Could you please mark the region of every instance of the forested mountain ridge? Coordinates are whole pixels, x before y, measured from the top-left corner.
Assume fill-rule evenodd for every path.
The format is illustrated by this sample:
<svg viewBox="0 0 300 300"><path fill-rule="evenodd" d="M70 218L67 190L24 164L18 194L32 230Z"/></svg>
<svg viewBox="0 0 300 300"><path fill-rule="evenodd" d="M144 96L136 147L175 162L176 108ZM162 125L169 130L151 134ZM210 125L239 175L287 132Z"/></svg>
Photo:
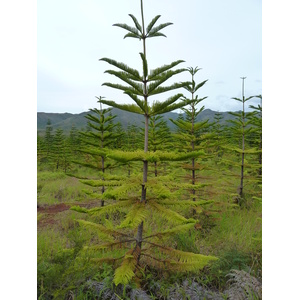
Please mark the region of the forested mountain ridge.
<svg viewBox="0 0 300 300"><path fill-rule="evenodd" d="M46 128L48 118L51 122L51 124L54 129L59 128L68 133L74 125L78 130L85 129L87 124L87 119L84 117L90 112L83 112L78 114L64 113L53 113L37 112L37 131L43 132ZM114 108L113 109L111 114L116 115L115 122L120 122L123 128L126 129L129 124L134 124L138 126L143 126L143 115L133 114ZM209 109L205 109L198 117L197 121L209 119L209 122L213 122L214 116L217 112ZM167 123L171 130L175 129L174 128L174 124L169 121L170 118L176 120L180 114L171 112L163 115L163 119L167 120ZM220 112L223 117L221 123L225 123L225 121L234 118L227 112Z"/></svg>

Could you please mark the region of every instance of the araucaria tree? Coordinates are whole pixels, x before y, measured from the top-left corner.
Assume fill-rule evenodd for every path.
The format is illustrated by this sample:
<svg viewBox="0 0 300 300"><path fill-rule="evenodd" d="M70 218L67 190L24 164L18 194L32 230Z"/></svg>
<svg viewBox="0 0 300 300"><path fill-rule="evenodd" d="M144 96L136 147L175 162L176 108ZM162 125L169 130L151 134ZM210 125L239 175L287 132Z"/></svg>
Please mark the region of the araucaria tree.
<svg viewBox="0 0 300 300"><path fill-rule="evenodd" d="M198 110L197 105L201 102L208 97L198 98L196 92L208 81L206 80L198 84L195 83L194 77L196 73L201 69L197 68L199 67L193 68L192 67L187 69L191 75L191 80L190 85L184 87L190 93L191 97L191 102L187 108L181 108L186 114L186 120L182 119L174 120L170 119L170 121L176 125L179 130L177 134L174 134L174 136L177 140L181 141L181 149L188 152L198 150L203 148L201 143L206 137L205 133L205 129L208 125L208 119L203 121L196 121L197 116L204 110L204 105ZM194 202L196 199L196 190L204 186L200 184L196 185L196 171L200 170L200 166L197 162L197 158L193 157L191 159L191 164L186 164L182 167L192 172L191 173L190 176L192 188L191 187L192 199ZM203 151L202 158L205 154Z"/></svg>
<svg viewBox="0 0 300 300"><path fill-rule="evenodd" d="M173 23L165 23L155 26L161 15L156 16L145 28L143 5L143 1L141 0L141 25L136 17L130 14L134 27L124 24L117 24L113 25L128 31L124 38L131 37L142 41L142 50L139 54L142 62L142 74L137 70L122 63L109 58L99 59L118 69L116 70L107 70L106 73L114 75L127 85L105 82L103 85L122 91L132 99L135 104L119 104L114 101L101 99L101 103L130 112L143 115L145 124L144 145L144 150L127 152L117 151L111 151L108 157L122 162L135 161L141 161L143 165L143 171L141 176L132 177L122 186L117 186L114 192L106 193L107 197L112 196L120 202L109 206L86 210L78 207L74 210L91 213L106 213L115 209L123 209L126 215L117 230L100 225L95 225L85 221L80 221L81 224L99 229L102 235L106 235L108 243L100 245L97 249L109 248L122 244L125 252L120 256L114 258L115 260L122 259L121 265L115 270L114 284L128 284L139 272L143 263L163 268L168 267L174 270L184 271L201 269L216 257L179 251L157 243L161 241L164 236L192 228L197 222L193 219L187 219L171 209L174 205L191 205L190 200L183 204L175 199L166 185L156 177L148 177L148 162L189 159L199 154L195 152L180 155L163 151L149 152L149 120L156 115L160 115L185 106L193 102L189 100L181 100L182 94L178 93L164 101L154 101L150 103L150 97L187 86L189 82L174 83L168 86L162 86L166 81L175 75L184 72L185 68L172 70L184 60L179 60L155 69L149 72L146 48L146 42L149 38L166 36L160 31ZM151 228L155 218L164 218L168 221L171 228L158 232ZM118 183L111 182L112 185ZM121 233L122 228L125 232Z"/></svg>
<svg viewBox="0 0 300 300"><path fill-rule="evenodd" d="M245 169L245 154L256 154L261 152L261 150L254 148L250 149L246 149L246 136L254 129L250 126L251 124L251 119L256 112L245 112L245 103L251 99L256 96L252 96L245 98L244 91L244 81L246 77L240 77L243 81L242 86L242 98L231 98L237 101L242 103L242 111L236 112L231 112L229 113L237 118L227 121L233 124L231 128L232 135L236 138L240 145L233 147L228 146L224 147L231 151L235 152L241 155L240 162L237 164L240 165L240 173L239 180L240 178L240 183L237 190L238 197L237 199L239 204L241 204L241 200L243 196L244 185ZM251 168L251 165L247 166ZM252 164L254 167L256 165Z"/></svg>
<svg viewBox="0 0 300 300"><path fill-rule="evenodd" d="M83 145L79 150L82 154L87 155L91 159L88 161L74 161L76 163L91 169L99 170L101 173L102 180L105 181L104 175L106 170L113 168L117 164L107 163L107 158L106 158L109 147L112 147L120 135L113 130L116 125L113 121L116 116L111 114L112 108L102 109L102 105L100 102L100 109L96 108L90 110L86 117L88 121L87 127L88 125L89 130L84 132L80 132L81 136L81 140ZM100 194L96 192L91 194L94 198L101 199L101 206L104 206L104 201L102 197L105 190L105 183L101 187L101 192ZM90 180L82 180L83 183L90 185ZM98 103L101 101L102 97L98 97Z"/></svg>
<svg viewBox="0 0 300 300"><path fill-rule="evenodd" d="M66 147L65 146L65 139L62 128L61 130L60 128L56 129L53 142L53 151L52 156L53 162L55 165L55 169L58 170L60 166L64 164L65 161L66 163L65 150L68 148Z"/></svg>

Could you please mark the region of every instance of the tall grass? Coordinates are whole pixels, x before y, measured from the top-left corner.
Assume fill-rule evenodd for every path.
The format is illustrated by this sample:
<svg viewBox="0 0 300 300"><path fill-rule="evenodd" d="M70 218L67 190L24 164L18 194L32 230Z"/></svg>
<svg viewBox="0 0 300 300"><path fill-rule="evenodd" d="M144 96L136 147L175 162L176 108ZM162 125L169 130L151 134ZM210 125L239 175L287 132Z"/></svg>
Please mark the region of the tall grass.
<svg viewBox="0 0 300 300"><path fill-rule="evenodd" d="M37 180L37 185L38 205L51 205L60 203L73 202L79 200L86 199L86 194L82 190L86 187L75 178L67 176L63 173L59 172L54 172L54 173L46 171L38 173Z"/></svg>
<svg viewBox="0 0 300 300"><path fill-rule="evenodd" d="M233 249L248 253L254 251L261 249L257 249L257 244L253 238L261 231L261 227L260 212L257 210L235 209L231 209L233 210L228 210L223 213L216 222L216 226L212 228L210 233L205 239L205 244L210 246L214 248L216 252Z"/></svg>

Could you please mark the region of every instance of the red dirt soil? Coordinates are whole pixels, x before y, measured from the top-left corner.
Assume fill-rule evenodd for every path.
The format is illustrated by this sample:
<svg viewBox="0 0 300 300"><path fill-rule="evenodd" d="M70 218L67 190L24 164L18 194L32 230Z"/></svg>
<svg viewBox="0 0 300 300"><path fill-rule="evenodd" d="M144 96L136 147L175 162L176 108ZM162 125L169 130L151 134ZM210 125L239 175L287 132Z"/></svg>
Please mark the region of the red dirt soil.
<svg viewBox="0 0 300 300"><path fill-rule="evenodd" d="M67 210L71 207L70 206L63 203L59 204L53 205L50 206L40 207L37 208L37 212L41 213L54 214Z"/></svg>
<svg viewBox="0 0 300 300"><path fill-rule="evenodd" d="M56 223L55 218L54 220L55 215L61 212L68 210L70 207L70 206L63 203L60 203L62 204L58 204L44 207L39 207L37 208L37 212L39 213L46 214L39 220L38 221L38 227L43 227L48 225L52 225Z"/></svg>
<svg viewBox="0 0 300 300"><path fill-rule="evenodd" d="M54 219L56 215L61 212L67 211L73 205L69 204L61 203L59 204L52 205L46 206L38 206L37 209L37 213L44 214L38 222L38 227L44 227L48 225L58 224L58 221ZM92 201L88 203L83 203L77 204L75 205L83 206L87 208L95 207L99 201Z"/></svg>

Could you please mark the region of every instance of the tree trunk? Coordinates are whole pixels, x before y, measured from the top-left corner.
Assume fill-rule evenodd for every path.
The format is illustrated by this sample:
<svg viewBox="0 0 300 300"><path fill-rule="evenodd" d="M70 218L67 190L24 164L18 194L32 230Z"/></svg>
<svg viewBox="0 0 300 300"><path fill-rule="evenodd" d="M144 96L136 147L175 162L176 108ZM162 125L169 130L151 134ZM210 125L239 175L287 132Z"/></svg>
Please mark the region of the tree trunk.
<svg viewBox="0 0 300 300"><path fill-rule="evenodd" d="M195 158L192 158L192 184L195 185ZM195 195L195 189L192 189L192 193L194 197L193 196L193 201L194 201L196 200Z"/></svg>
<svg viewBox="0 0 300 300"><path fill-rule="evenodd" d="M141 202L146 202L146 190L145 185L147 181L148 169L148 161L146 160L144 160L143 165L143 180L142 189ZM147 116L145 116L145 135L144 152L147 153L148 151L148 127L149 117Z"/></svg>
<svg viewBox="0 0 300 300"><path fill-rule="evenodd" d="M136 239L136 244L135 248L138 253L137 258L137 264L139 264L141 253L142 242L143 228L143 222L141 222L138 227Z"/></svg>
<svg viewBox="0 0 300 300"><path fill-rule="evenodd" d="M104 182L104 176L105 168L104 166L105 160L103 156L101 156L102 169L102 173L103 175L102 179ZM105 186L102 186L101 193L103 194L105 191ZM104 205L104 200L101 200L101 207L105 206Z"/></svg>
<svg viewBox="0 0 300 300"><path fill-rule="evenodd" d="M238 191L240 199L241 197L242 199L243 191L243 187L244 171L244 153L242 153L242 159L241 172L240 185Z"/></svg>
<svg viewBox="0 0 300 300"><path fill-rule="evenodd" d="M146 201L146 189L145 185L147 181L148 167L148 161L144 159L143 166L143 179L141 197L140 203L145 203ZM136 248L140 248L139 249L140 252L142 246L143 226L143 222L141 222L138 227L136 239ZM143 1L141 0L141 15L142 19L143 41L143 53L146 60L146 40L145 29L144 20L143 5ZM145 116L145 133L144 148L144 152L147 153L148 151L148 129L149 117L146 113ZM147 106L147 99L148 95L147 86L147 74L143 74L144 94L144 102L146 108ZM137 264L139 264L140 257L139 253L137 260Z"/></svg>
<svg viewBox="0 0 300 300"><path fill-rule="evenodd" d="M193 102L192 105L192 132L191 132L194 137L195 134L194 130L195 114L195 106ZM192 158L192 184L195 185L195 158ZM196 200L195 195L195 189L192 189L192 193L194 197L193 196L193 201L195 201ZM196 142L192 141L192 151L196 150L195 149L195 143ZM192 98L194 101L194 91L192 94ZM195 210L193 208L193 214L195 214ZM193 81L194 77L192 74L192 79Z"/></svg>
<svg viewBox="0 0 300 300"><path fill-rule="evenodd" d="M244 154L245 148L245 131L244 133L245 127L245 110L244 106L245 102L244 91L244 84L243 87L243 103L242 120L242 157L241 168L241 172L240 185L238 190L239 196L239 204L241 204L240 201L243 195L243 188L244 170L244 158L245 152Z"/></svg>

